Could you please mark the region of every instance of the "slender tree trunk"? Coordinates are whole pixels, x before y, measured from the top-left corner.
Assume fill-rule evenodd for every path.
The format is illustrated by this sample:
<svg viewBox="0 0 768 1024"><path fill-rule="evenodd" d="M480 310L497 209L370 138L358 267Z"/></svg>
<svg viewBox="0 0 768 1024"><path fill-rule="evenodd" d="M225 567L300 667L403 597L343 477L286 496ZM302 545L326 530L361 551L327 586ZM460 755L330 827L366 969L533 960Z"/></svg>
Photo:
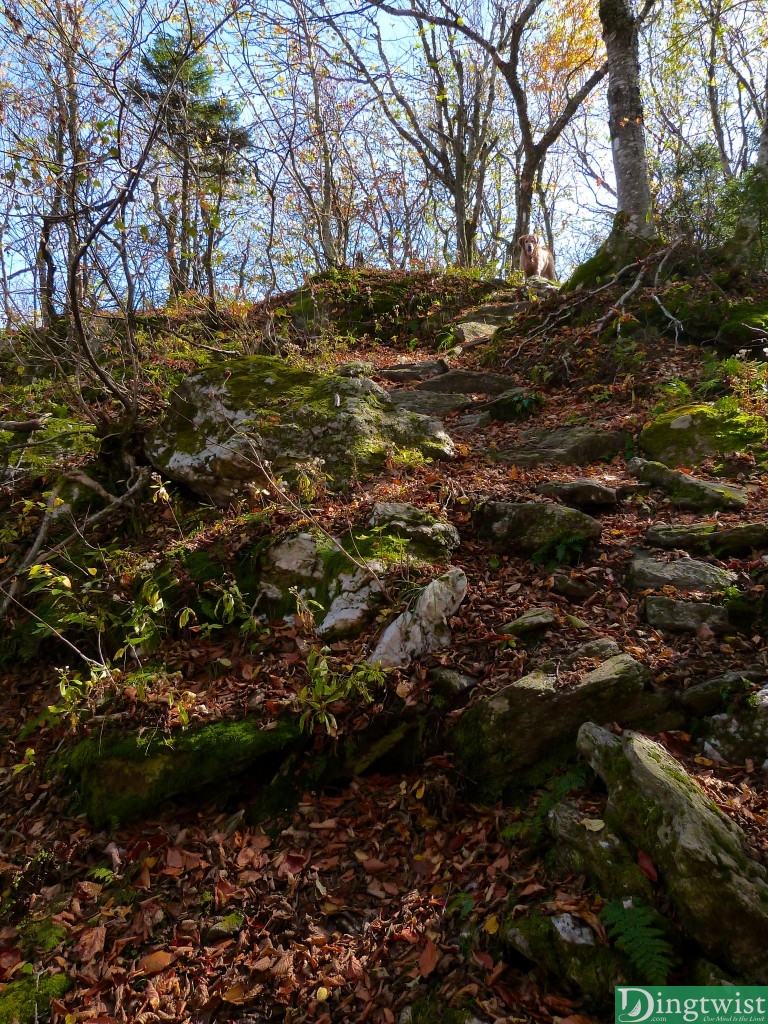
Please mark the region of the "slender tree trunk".
<svg viewBox="0 0 768 1024"><path fill-rule="evenodd" d="M632 9L631 0L599 0L599 12L607 54L609 83L608 90L609 124L618 200L614 232L645 238L653 237L655 233L653 221L645 141L643 108L639 82L638 23Z"/></svg>

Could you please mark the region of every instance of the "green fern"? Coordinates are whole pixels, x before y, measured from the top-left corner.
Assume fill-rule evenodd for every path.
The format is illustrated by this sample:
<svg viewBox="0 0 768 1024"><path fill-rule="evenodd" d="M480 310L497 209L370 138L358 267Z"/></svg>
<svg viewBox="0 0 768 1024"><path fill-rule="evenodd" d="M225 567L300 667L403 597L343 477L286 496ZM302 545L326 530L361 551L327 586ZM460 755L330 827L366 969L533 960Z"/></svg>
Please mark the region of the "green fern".
<svg viewBox="0 0 768 1024"><path fill-rule="evenodd" d="M639 978L645 984L664 985L672 966L673 950L659 926L661 919L656 911L638 902L614 900L604 906L601 916L607 927L608 934L618 949L624 952Z"/></svg>

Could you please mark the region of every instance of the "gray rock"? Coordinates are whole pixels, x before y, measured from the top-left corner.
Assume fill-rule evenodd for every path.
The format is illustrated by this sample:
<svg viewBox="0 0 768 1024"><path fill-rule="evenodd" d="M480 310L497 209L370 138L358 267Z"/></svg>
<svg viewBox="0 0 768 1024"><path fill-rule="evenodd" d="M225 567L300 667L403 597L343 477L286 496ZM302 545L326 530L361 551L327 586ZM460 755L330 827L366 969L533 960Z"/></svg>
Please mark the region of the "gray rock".
<svg viewBox="0 0 768 1024"><path fill-rule="evenodd" d="M669 705L668 695L650 692L651 674L649 669L624 653L608 659L595 669L584 674L578 684L564 687L556 675L535 671L472 705L450 727L448 742L463 772L476 783L482 796L490 800L498 799L506 787L518 781L521 771L558 751L564 756L572 750L579 727L585 720L616 721L623 724L652 719Z"/></svg>
<svg viewBox="0 0 768 1024"><path fill-rule="evenodd" d="M393 389L388 392L389 399L396 407L423 415L440 417L465 410L474 404L470 396L451 394L442 394L433 392L399 389Z"/></svg>
<svg viewBox="0 0 768 1024"><path fill-rule="evenodd" d="M429 670L428 676L433 682L432 689L450 700L454 700L467 696L478 683L478 677L446 666L437 666Z"/></svg>
<svg viewBox="0 0 768 1024"><path fill-rule="evenodd" d="M733 711L714 715L710 720L704 734L707 742L712 749L724 759L733 763L743 763L749 758L768 766L768 684L752 695L746 706Z"/></svg>
<svg viewBox="0 0 768 1024"><path fill-rule="evenodd" d="M648 623L658 629L685 632L696 632L702 625L706 625L715 632L726 632L731 628L726 610L722 607L708 603L678 601L660 596L648 596L645 601L645 616Z"/></svg>
<svg viewBox="0 0 768 1024"><path fill-rule="evenodd" d="M487 414L490 421L513 422L530 416L540 408L543 403L541 395L526 388L519 387L503 392L497 397L479 406L478 411Z"/></svg>
<svg viewBox="0 0 768 1024"><path fill-rule="evenodd" d="M437 559L444 558L460 546L460 538L458 532L452 524L437 519L424 509L405 503L380 502L374 505L369 523L373 528L382 528L388 536L402 538L411 542L422 555L431 554Z"/></svg>
<svg viewBox="0 0 768 1024"><path fill-rule="evenodd" d="M293 367L276 357L248 356L216 364L188 377L173 394L168 411L158 427L148 433L145 444L148 457L160 474L185 484L200 495L223 507L249 486L285 478L288 484L344 488L357 474L378 469L401 448L420 451L425 458L449 458L454 448L439 421L395 408L384 389L364 378L346 378Z"/></svg>
<svg viewBox="0 0 768 1024"><path fill-rule="evenodd" d="M373 363L361 360L357 360L337 365L334 372L339 376L344 377L369 377L373 375L375 371Z"/></svg>
<svg viewBox="0 0 768 1024"><path fill-rule="evenodd" d="M479 537L488 542L494 551L531 555L539 553L555 553L559 546L575 548L600 538L602 530L601 523L581 512L549 502L527 502L517 503L501 501L491 501L485 503L476 514Z"/></svg>
<svg viewBox="0 0 768 1024"><path fill-rule="evenodd" d="M558 618L550 608L529 608L520 617L500 627L498 633L505 635L511 635L520 638L541 632L552 627L558 622Z"/></svg>
<svg viewBox="0 0 768 1024"><path fill-rule="evenodd" d="M720 528L714 523L700 523L687 526L661 523L653 525L646 534L646 541L649 545L669 549L681 549L686 551L711 553L720 556L743 556L755 551L768 548L768 522L741 524L726 528Z"/></svg>
<svg viewBox="0 0 768 1024"><path fill-rule="evenodd" d="M555 592L573 601L584 601L593 595L599 589L594 580L581 574L577 574L575 570L569 571L567 567L558 567L552 574L552 585Z"/></svg>
<svg viewBox="0 0 768 1024"><path fill-rule="evenodd" d="M372 664L380 663L382 667L405 667L422 654L439 649L450 642L451 632L447 621L458 609L466 595L467 579L463 571L453 567L440 577L428 584L419 596L412 609L401 614L385 630L367 661Z"/></svg>
<svg viewBox="0 0 768 1024"><path fill-rule="evenodd" d="M661 589L668 585L684 591L699 591L709 593L722 590L736 584L738 577L736 573L690 558L683 558L669 562L658 561L654 559L641 557L633 559L628 574L628 584L635 589Z"/></svg>
<svg viewBox="0 0 768 1024"><path fill-rule="evenodd" d="M617 494L616 489L595 480L585 478L566 482L546 482L537 485L535 492L551 497L560 499L566 505L577 508L603 508L617 505Z"/></svg>
<svg viewBox="0 0 768 1024"><path fill-rule="evenodd" d="M567 427L548 432L538 432L523 438L515 452L504 452L505 457L516 465L535 466L556 463L564 465L577 465L610 460L622 452L630 441L630 435L620 431L613 431L591 427Z"/></svg>
<svg viewBox="0 0 768 1024"><path fill-rule="evenodd" d="M747 668L742 671L728 671L689 687L677 696L677 702L692 714L700 717L712 715L724 709L725 705L736 695L743 695L752 689L752 684L762 682L766 677L765 670L756 666L752 668Z"/></svg>
<svg viewBox="0 0 768 1024"><path fill-rule="evenodd" d="M447 373L450 369L449 363L442 357L435 360L407 363L379 370L377 375L388 381L406 383L421 381Z"/></svg>
<svg viewBox="0 0 768 1024"><path fill-rule="evenodd" d="M577 806L570 802L566 801L557 805L549 814L548 828L556 842L555 853L559 867L564 871L586 876L603 897L612 899L634 896L653 900L653 888L649 880L639 868L634 857L622 839L607 826L596 832L586 828L583 822L585 815Z"/></svg>
<svg viewBox="0 0 768 1024"><path fill-rule="evenodd" d="M747 855L742 830L722 814L690 778L683 767L661 745L637 733L625 733L621 738L592 723L585 723L578 732L578 748L608 787L609 798L604 817L610 826L653 859L679 921L708 957L758 984L768 984L768 961L765 956L765 936L768 932L768 886L765 868Z"/></svg>
<svg viewBox="0 0 768 1024"><path fill-rule="evenodd" d="M431 379L423 381L416 385L418 390L433 391L445 393L472 394L501 394L515 387L517 382L514 378L498 373L456 369Z"/></svg>
<svg viewBox="0 0 768 1024"><path fill-rule="evenodd" d="M466 349L488 341L495 334L500 324L491 322L484 322L480 320L466 320L453 325L453 335L457 343Z"/></svg>
<svg viewBox="0 0 768 1024"><path fill-rule="evenodd" d="M627 470L639 480L662 489L676 506L686 509L697 510L741 510L746 507L748 500L747 492L742 488L727 484L710 482L685 473L669 469L661 463L634 458L627 465Z"/></svg>

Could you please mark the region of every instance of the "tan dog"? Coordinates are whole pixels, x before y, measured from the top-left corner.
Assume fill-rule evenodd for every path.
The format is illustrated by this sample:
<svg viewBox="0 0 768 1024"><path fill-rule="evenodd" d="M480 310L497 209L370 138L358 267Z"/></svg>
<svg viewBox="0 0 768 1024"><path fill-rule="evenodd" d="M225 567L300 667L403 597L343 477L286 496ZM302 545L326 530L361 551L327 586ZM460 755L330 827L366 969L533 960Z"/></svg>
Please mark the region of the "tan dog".
<svg viewBox="0 0 768 1024"><path fill-rule="evenodd" d="M538 237L532 234L520 236L518 243L521 249L520 258L520 268L526 279L532 276L541 276L553 281L557 281L555 273L552 253L545 247L539 243Z"/></svg>

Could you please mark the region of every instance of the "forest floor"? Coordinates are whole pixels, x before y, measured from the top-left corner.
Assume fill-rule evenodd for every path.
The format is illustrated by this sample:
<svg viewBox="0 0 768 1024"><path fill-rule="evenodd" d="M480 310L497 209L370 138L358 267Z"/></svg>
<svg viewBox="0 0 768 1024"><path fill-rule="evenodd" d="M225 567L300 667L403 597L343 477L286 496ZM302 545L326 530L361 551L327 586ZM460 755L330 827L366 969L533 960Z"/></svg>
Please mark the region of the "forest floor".
<svg viewBox="0 0 768 1024"><path fill-rule="evenodd" d="M255 702L274 718L293 707L307 678L306 650L315 643L309 621L271 622L255 643L228 629L168 635L152 658L163 665L146 687L114 686L108 677L83 695L92 712L84 724L58 671L69 659L50 639L28 661L5 660L0 674L0 871L4 917L0 927L0 985L60 970L72 983L51 1005L55 1024L168 1021L312 1024L394 1024L415 1003L414 1024L451 1020L449 1008L468 1009L483 1022L585 1024L613 1019L610 1006L591 1006L561 981L543 977L501 942L504 926L534 903L579 916L605 942L600 899L580 877L558 875L525 823L539 823L553 784L546 778L514 802L480 807L445 753L437 753L410 774L366 775L303 795L295 810L251 825L246 811L258 792L254 780L244 777L224 795L198 791L168 804L151 820L95 831L45 765L62 745L113 726L174 731L200 722L241 716ZM323 494L301 509L263 499L270 508L269 532L321 525L332 533L365 521L376 501L410 502L450 519L463 540L451 563L465 570L469 594L452 622L453 644L388 677L372 706L335 708L341 735L357 731L398 695L417 705L430 705L428 669L441 663L480 677L473 702L592 637L608 637L651 669L656 685L680 690L726 664L729 669L767 663L766 635L661 634L643 622L639 595L624 584L629 561L652 522L693 522L655 491L623 502L601 518L602 538L571 571L600 581L600 590L584 603L570 603L553 590L550 569L522 558L493 554L475 535L471 511L484 499L530 500L538 482L591 476L613 486L631 480L621 457L603 465L522 469L504 459L533 421L460 428L457 415L443 419L458 448L455 461L388 470L354 484L346 494ZM581 327L557 323L563 298L542 303L537 321L461 354L451 365L503 371L544 396L536 428L586 423L638 433L652 412L686 387L690 395L713 378L713 358L696 345L676 343L673 333L649 339L590 333L620 292L601 294ZM244 517L260 507L217 510L172 491L172 500L145 503L138 532L130 515L98 526L89 544L106 545L123 530L138 561L149 562L180 543L203 550L215 539L235 553L243 543ZM703 756L690 735L677 731L657 735L723 811L742 827L753 855L768 865L768 785L759 765L717 763ZM434 344L360 338L323 357L332 361L369 360L378 368L435 357ZM533 644L512 646L497 628L532 607L565 608L589 627L552 629ZM750 481L750 511L718 516L720 524L768 520L768 477L745 462L741 477ZM35 479L0 494L3 518L18 516L19 501L40 502L47 482ZM340 666L361 660L371 636L332 644L330 655ZM589 818L600 818L606 795L597 784L571 792ZM766 412L765 366L742 390L757 411ZM719 563L744 575L766 568L758 552L752 558ZM686 983L686 963L680 963L669 982ZM335 741L323 733L316 736L317 753ZM4 416L25 411L0 402Z"/></svg>

